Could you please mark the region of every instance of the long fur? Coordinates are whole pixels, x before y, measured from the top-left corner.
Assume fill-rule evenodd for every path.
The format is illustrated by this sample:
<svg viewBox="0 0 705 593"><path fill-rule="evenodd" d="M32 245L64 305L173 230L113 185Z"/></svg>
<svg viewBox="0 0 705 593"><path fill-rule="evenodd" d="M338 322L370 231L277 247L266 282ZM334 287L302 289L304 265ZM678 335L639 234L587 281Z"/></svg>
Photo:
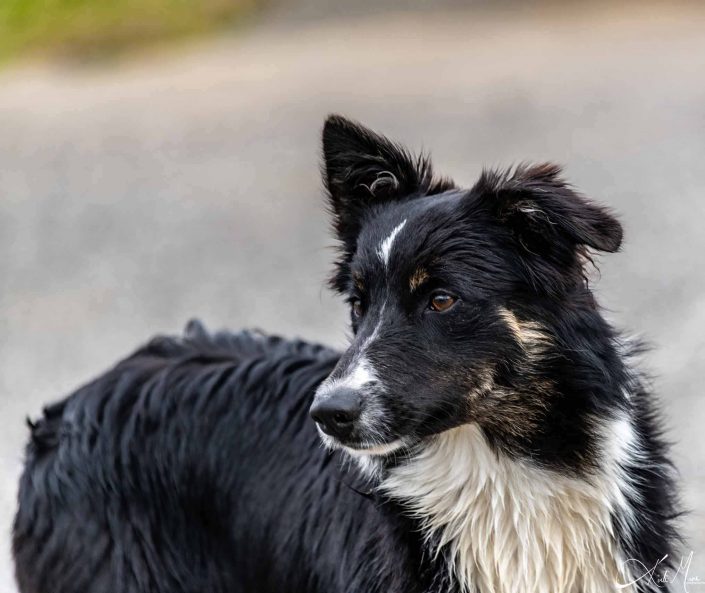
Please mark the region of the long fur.
<svg viewBox="0 0 705 593"><path fill-rule="evenodd" d="M323 450L307 413L314 389L331 370L339 354L314 344L287 341L250 332L210 335L194 323L185 338L158 338L65 400L46 409L44 417L34 425L19 495L20 507L14 526L14 552L19 586L23 593L269 592L294 591L422 591L421 550L416 533L393 505L365 495L367 485L343 471L335 456Z"/></svg>
<svg viewBox="0 0 705 593"><path fill-rule="evenodd" d="M656 577L638 579L641 567L672 567L677 546L675 480L648 383L637 368L642 346L627 340L604 319L590 289L585 268L597 252L617 251L623 231L612 213L573 191L554 165L526 165L504 172L487 171L469 191L433 175L430 163L365 128L336 116L324 128L324 177L340 250L331 285L351 303L352 339L346 352L251 332L211 334L194 322L182 337L157 338L67 398L48 407L31 428L13 533L16 576L22 593L518 593L608 593L621 584L627 593L664 591Z"/></svg>

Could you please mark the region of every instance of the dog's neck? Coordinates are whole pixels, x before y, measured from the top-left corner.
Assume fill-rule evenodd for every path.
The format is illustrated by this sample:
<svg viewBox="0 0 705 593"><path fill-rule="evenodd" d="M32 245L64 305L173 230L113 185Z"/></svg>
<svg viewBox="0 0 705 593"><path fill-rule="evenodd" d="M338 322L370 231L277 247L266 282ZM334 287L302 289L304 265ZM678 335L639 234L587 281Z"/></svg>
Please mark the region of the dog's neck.
<svg viewBox="0 0 705 593"><path fill-rule="evenodd" d="M448 558L451 577L463 592L490 591L498 593L602 593L616 590L616 583L626 583L630 580L623 567L624 558L617 543L615 521L629 520L625 492L630 487L623 470L634 435L628 420L623 418L606 425L603 443L604 470L588 479L572 478L497 454L488 444L480 428L475 425L465 425L439 435L408 461L391 469L379 487L389 496L402 502L419 521L430 545ZM630 593L633 588L627 587L621 590Z"/></svg>

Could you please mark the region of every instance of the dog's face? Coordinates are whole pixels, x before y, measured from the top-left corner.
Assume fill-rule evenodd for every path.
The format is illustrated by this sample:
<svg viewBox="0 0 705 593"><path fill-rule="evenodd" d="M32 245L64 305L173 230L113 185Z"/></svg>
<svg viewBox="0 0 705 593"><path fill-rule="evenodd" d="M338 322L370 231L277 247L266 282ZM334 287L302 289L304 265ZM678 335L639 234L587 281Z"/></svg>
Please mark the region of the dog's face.
<svg viewBox="0 0 705 593"><path fill-rule="evenodd" d="M338 117L329 117L324 130L325 177L341 251L331 285L349 300L354 338L331 375L319 388L310 412L327 442L362 454L383 455L464 423L477 422L502 446L522 445L553 407L552 336L547 323L550 312L574 301L592 302L582 274L586 247L615 252L621 240L621 226L607 212L572 192L558 177L559 169L550 165L517 168L512 174L485 173L472 190L457 189L451 181L434 179L428 160L412 158L406 151L361 126Z"/></svg>

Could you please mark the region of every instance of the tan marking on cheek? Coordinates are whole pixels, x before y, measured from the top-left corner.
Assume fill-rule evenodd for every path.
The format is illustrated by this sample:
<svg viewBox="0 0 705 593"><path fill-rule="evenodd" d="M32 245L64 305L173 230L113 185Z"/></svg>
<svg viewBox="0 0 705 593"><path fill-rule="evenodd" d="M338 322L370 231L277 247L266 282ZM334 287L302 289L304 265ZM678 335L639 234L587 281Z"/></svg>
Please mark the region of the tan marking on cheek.
<svg viewBox="0 0 705 593"><path fill-rule="evenodd" d="M495 380L492 368L488 367L483 370L476 373L477 375L476 384L470 390L468 394L468 398L470 402L484 398L492 392L495 386Z"/></svg>
<svg viewBox="0 0 705 593"><path fill-rule="evenodd" d="M409 280L409 285L412 292L418 289L422 284L428 280L429 276L427 271L423 268L417 268L411 276Z"/></svg>
<svg viewBox="0 0 705 593"><path fill-rule="evenodd" d="M539 323L532 321L520 321L514 313L505 307L499 307L499 314L517 341L522 347L526 351L527 355L535 357L541 354L550 343L550 339L545 330Z"/></svg>
<svg viewBox="0 0 705 593"><path fill-rule="evenodd" d="M536 370L549 353L551 340L545 328L535 321L522 321L511 310L501 306L498 311L503 322L522 350L523 356L514 362L517 374L527 380L525 384L509 389L494 385L483 397L473 400L475 417L480 425L489 430L510 439L527 437L538 429L549 405L555 388L550 381L541 377Z"/></svg>
<svg viewBox="0 0 705 593"><path fill-rule="evenodd" d="M359 291L364 292L364 283L361 274L354 272L353 275L353 282L355 286Z"/></svg>

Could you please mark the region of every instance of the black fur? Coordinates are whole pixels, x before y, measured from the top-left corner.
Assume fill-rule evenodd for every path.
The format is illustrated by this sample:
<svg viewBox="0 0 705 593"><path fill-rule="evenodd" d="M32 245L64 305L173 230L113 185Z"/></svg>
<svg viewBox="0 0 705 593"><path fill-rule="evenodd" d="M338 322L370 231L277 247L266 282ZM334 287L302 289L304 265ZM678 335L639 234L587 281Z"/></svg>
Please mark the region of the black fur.
<svg viewBox="0 0 705 593"><path fill-rule="evenodd" d="M418 535L393 505L366 494L367 485L341 468L334 455L324 450L307 413L314 389L333 367L339 355L323 347L250 333L209 335L193 324L186 338L158 338L67 399L46 409L44 417L34 426L27 452L27 469L20 484L20 508L13 531L18 583L23 593L187 593L382 591L424 591L431 577L424 572Z"/></svg>
<svg viewBox="0 0 705 593"><path fill-rule="evenodd" d="M377 459L381 475L446 430L474 421L497 453L580 479L590 480L600 468L601 425L627 413L639 438L641 463L626 468L637 490L629 501L639 520L627 526L617 512L613 522L625 558L635 558L649 566L674 551L675 483L651 397L629 359L635 352L603 318L588 286L586 268L594 251L616 252L622 240L621 226L610 212L572 191L554 165L522 166L508 172L486 172L470 191L434 177L428 157L416 158L392 142L348 120L333 115L323 128L324 172L340 253L331 284L353 303L353 340L343 355L319 346L249 333L211 335L194 323L183 338L158 338L62 402L49 407L32 427L14 531L14 552L21 593L273 592L308 593L445 593L459 590L447 569L446 549L436 556L414 521L341 456L324 450L308 411L316 391L348 376L362 356L377 373L355 393L365 407L375 402L373 429L360 420L337 445L357 449L401 440L406 447L397 455ZM386 264L379 253L381 244L402 222L403 229ZM438 293L452 297L454 305L440 313L428 305ZM642 580L640 591L652 591L654 585Z"/></svg>

